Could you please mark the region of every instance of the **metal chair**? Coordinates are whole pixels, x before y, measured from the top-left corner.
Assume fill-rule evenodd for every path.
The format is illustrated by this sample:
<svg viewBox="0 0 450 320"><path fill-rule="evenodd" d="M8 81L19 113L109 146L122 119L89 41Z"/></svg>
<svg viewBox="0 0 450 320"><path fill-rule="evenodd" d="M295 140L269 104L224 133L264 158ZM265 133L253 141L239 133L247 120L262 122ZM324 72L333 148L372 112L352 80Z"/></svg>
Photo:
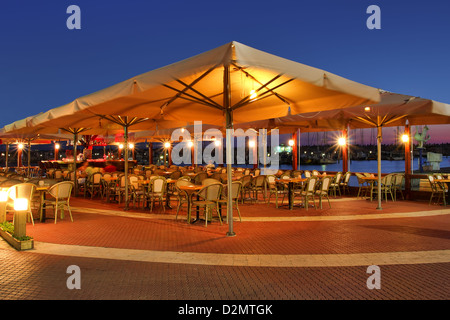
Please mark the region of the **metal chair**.
<svg viewBox="0 0 450 320"><path fill-rule="evenodd" d="M271 175L267 176L267 186L269 193L268 200L268 204L270 204L270 199L272 195L275 195L275 200L276 208L278 208L278 195L281 194L283 195L283 200L282 198L281 204L282 206L285 197L287 194L287 190L284 184L278 183L277 184L276 178L274 175Z"/></svg>
<svg viewBox="0 0 450 320"><path fill-rule="evenodd" d="M333 180L330 185L330 189L332 189L335 198L337 195L336 189L338 191L340 196L341 196L340 184L341 182L342 176L342 172L338 172L335 176Z"/></svg>
<svg viewBox="0 0 450 320"><path fill-rule="evenodd" d="M343 177L340 183L340 187L342 187L342 193L345 194L346 190L349 194L350 192L349 185L349 181L351 176L351 172L346 172ZM325 172L324 174L326 174Z"/></svg>
<svg viewBox="0 0 450 320"><path fill-rule="evenodd" d="M48 200L44 200L44 203L47 209L49 207L54 207L55 217L55 223L56 225L58 209L61 209L61 219L65 218L64 217L64 209L67 208L72 222L73 222L73 218L71 213L70 204L70 198L73 187L73 182L63 181L64 182L57 183L50 187L47 193L54 199ZM41 207L41 217L42 215L42 205Z"/></svg>
<svg viewBox="0 0 450 320"><path fill-rule="evenodd" d="M251 192L253 192L253 198L257 203L258 199L258 192L260 192L263 194L264 202L266 201L266 176L263 176L259 175L252 178L251 182L249 187Z"/></svg>
<svg viewBox="0 0 450 320"><path fill-rule="evenodd" d="M428 175L428 180L430 184L431 190L431 195L429 203L430 206L435 195L436 195L438 196L437 205L439 202L442 195L443 201L443 205L446 206L446 187L441 184L435 181L435 179L433 175Z"/></svg>
<svg viewBox="0 0 450 320"><path fill-rule="evenodd" d="M245 176L241 177L240 182L242 183L241 194L241 202L244 203L244 200L248 200L251 199L250 195L251 180L252 182L253 177L250 175L243 175ZM249 194L249 198L245 198L246 194L247 193Z"/></svg>
<svg viewBox="0 0 450 320"><path fill-rule="evenodd" d="M316 194L319 198L319 205L321 210L322 208L322 199L325 198L326 198L329 204L330 209L331 208L331 204L329 198L329 190L332 178L333 177L327 176L326 176L319 180L320 183L319 186L315 192L315 196Z"/></svg>
<svg viewBox="0 0 450 320"><path fill-rule="evenodd" d="M386 203L388 199L388 194L390 194L392 202L393 201L395 201L394 198L392 190L392 182L393 174L389 174L381 178L381 197L384 193ZM371 202L373 199L374 194L378 194L378 186L377 182L372 184L371 193Z"/></svg>
<svg viewBox="0 0 450 320"><path fill-rule="evenodd" d="M98 172L96 172L86 178L84 192L84 196L85 198L87 193L90 193L91 199L94 197L94 194L101 194L102 184L101 180L102 178L102 173Z"/></svg>
<svg viewBox="0 0 450 320"><path fill-rule="evenodd" d="M312 198L314 205L315 210L316 208L315 201L315 197L316 185L318 180L318 176L311 176L306 182L304 189L300 192L300 195L303 201L306 210L308 210L309 203L309 199L311 199Z"/></svg>
<svg viewBox="0 0 450 320"><path fill-rule="evenodd" d="M165 212L165 208L164 201L165 200L167 195L166 192L166 185L167 183L165 178L161 176L157 176L152 178L150 183L149 190L146 197L147 198L147 202L150 202L150 211L152 211L155 200L158 200L163 209L164 213Z"/></svg>
<svg viewBox="0 0 450 320"><path fill-rule="evenodd" d="M235 207L238 213L240 221L242 221L240 212L238 204L242 186L242 183L239 181L235 181L233 182L232 183L232 190L231 194L232 202L232 206ZM222 199L218 200L219 206L223 205L223 204L227 206L228 204L228 188L229 187L225 186L222 193L223 194ZM227 222L228 220L228 215L227 217Z"/></svg>
<svg viewBox="0 0 450 320"><path fill-rule="evenodd" d="M404 200L404 196L402 190L404 178L404 174L395 174L394 176L392 185L395 202L397 199L397 193L400 193L402 200Z"/></svg>
<svg viewBox="0 0 450 320"><path fill-rule="evenodd" d="M207 226L208 219L211 218L212 220L212 212L214 208L217 213L220 222L222 225L222 220L219 211L218 206L218 202L222 193L223 184L219 183L217 184L211 184L202 188L202 189L195 193L191 193L191 199L190 204L188 221L190 221L190 214L192 210L192 206L202 207L204 209L205 221L205 226ZM197 197L201 200L194 200L193 197Z"/></svg>
<svg viewBox="0 0 450 320"><path fill-rule="evenodd" d="M180 179L176 181L175 186L175 193L178 202L177 207L176 220L177 218L180 210L183 204L187 204L188 217L189 215L189 195L187 191L181 189L180 186L191 186L194 184L189 181L191 180L189 180Z"/></svg>

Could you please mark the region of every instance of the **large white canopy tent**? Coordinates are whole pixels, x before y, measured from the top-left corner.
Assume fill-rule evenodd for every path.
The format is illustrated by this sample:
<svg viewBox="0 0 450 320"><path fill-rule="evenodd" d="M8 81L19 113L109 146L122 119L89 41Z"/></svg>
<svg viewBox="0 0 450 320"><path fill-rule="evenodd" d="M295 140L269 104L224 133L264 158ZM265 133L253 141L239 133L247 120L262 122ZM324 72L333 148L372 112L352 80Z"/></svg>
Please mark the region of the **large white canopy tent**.
<svg viewBox="0 0 450 320"><path fill-rule="evenodd" d="M233 124L303 113L346 108L357 105L377 103L381 98L377 89L349 80L325 71L279 57L247 46L237 42L231 42L188 59L137 76L92 94L79 98L55 112L47 112L36 117L30 122L33 126L58 128L67 127L66 116L81 115L88 117L127 117L126 125L131 117L136 123L142 119L165 120L191 123L198 120L231 129ZM228 235L234 235L231 200L231 155L227 147L228 187L228 202L227 215L229 223ZM230 135L227 131L227 145L230 145Z"/></svg>
<svg viewBox="0 0 450 320"><path fill-rule="evenodd" d="M312 112L258 121L250 122L238 125L242 128L253 128L257 127L270 128L276 128L285 133L292 133L299 129L304 132L323 131L341 131L352 129L377 128L378 132L377 136L378 176L378 189L381 188L381 153L382 127L389 127L411 125L435 125L450 124L450 105L445 103L439 102L429 99L380 90L381 98L380 102L375 104L364 104L357 106L341 109ZM378 208L381 209L381 194L380 189L378 191Z"/></svg>

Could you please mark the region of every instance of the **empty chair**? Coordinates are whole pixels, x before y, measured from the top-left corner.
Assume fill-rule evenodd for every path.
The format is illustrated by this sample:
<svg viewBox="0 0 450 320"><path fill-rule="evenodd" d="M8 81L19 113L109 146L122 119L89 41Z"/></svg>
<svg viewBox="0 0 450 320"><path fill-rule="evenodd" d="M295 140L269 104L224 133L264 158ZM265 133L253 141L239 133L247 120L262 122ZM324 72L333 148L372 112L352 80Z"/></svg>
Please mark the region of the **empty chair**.
<svg viewBox="0 0 450 320"><path fill-rule="evenodd" d="M351 172L346 172L343 177L340 183L340 187L342 187L342 191L345 195L346 190L349 194L350 192L349 185L349 181L351 176Z"/></svg>
<svg viewBox="0 0 450 320"><path fill-rule="evenodd" d="M329 176L325 176L320 180L320 184L315 193L319 198L319 205L322 210L322 199L325 198L328 200L329 206L331 209L331 204L329 198L329 189L331 182L332 178Z"/></svg>
<svg viewBox="0 0 450 320"><path fill-rule="evenodd" d="M239 217L240 221L242 221L240 212L238 204L239 198L241 191L242 183L239 181L235 181L233 182L232 183L232 193L231 191L232 206L237 210ZM223 189L223 198L218 200L219 206L222 205L228 205L228 189L226 185ZM228 220L229 216L227 214L227 222Z"/></svg>
<svg viewBox="0 0 450 320"><path fill-rule="evenodd" d="M219 211L218 206L218 202L220 199L222 192L223 185L220 183L216 184L211 184L202 188L202 189L195 193L192 193L191 196L188 221L190 221L190 214L192 211L192 207L193 205L204 209L205 222L205 226L207 226L208 219L212 218L212 213L215 209L219 219L219 220L222 225L222 220ZM194 200L194 197L198 197L200 200Z"/></svg>
<svg viewBox="0 0 450 320"><path fill-rule="evenodd" d="M307 211L309 204L309 200L312 199L314 204L315 209L316 208L315 203L315 190L318 179L316 176L313 176L309 178L308 179L303 190L300 191L300 195L303 200L304 205Z"/></svg>
<svg viewBox="0 0 450 320"><path fill-rule="evenodd" d="M170 179L172 179L176 180L180 178L182 174L182 172L177 170L177 171L172 172L169 176Z"/></svg>
<svg viewBox="0 0 450 320"><path fill-rule="evenodd" d="M145 189L143 184L139 183L139 176L135 175L130 175L129 178L129 186L131 193L129 196L132 198L133 202L133 207L135 207L137 201L139 207L140 202L144 203L145 198L146 194L145 193Z"/></svg>
<svg viewBox="0 0 450 320"><path fill-rule="evenodd" d="M85 182L84 192L84 196L85 198L87 193L90 193L91 199L94 197L94 194L101 194L102 184L101 180L102 178L102 173L98 172L94 172L93 174L88 176Z"/></svg>
<svg viewBox="0 0 450 320"><path fill-rule="evenodd" d="M384 194L386 202L388 199L388 193L391 197L391 200L394 201L394 197L392 191L392 182L393 174L389 174L381 178L381 197ZM372 185L371 192L371 201L372 201L374 194L378 194L378 187L377 183L373 183Z"/></svg>
<svg viewBox="0 0 450 320"><path fill-rule="evenodd" d="M57 183L50 187L47 193L52 199L45 199L44 202L46 209L50 207L54 207L55 221L56 225L58 209L62 210L61 211L61 219L65 218L64 217L64 209L68 209L71 220L73 223L73 218L71 213L70 204L70 198L73 186L73 182L63 181L64 182ZM41 217L42 215L42 205L41 207Z"/></svg>
<svg viewBox="0 0 450 320"><path fill-rule="evenodd" d="M198 172L194 177L193 179L193 183L197 185L202 185L203 180L207 178L208 178L208 174L205 172Z"/></svg>
<svg viewBox="0 0 450 320"><path fill-rule="evenodd" d="M404 199L404 198L402 190L403 186L404 176L403 174L395 174L393 179L392 186L395 202L397 199L397 193L400 193L403 201Z"/></svg>
<svg viewBox="0 0 450 320"><path fill-rule="evenodd" d="M159 201L160 204L163 208L164 213L165 211L164 201L166 196L166 185L167 183L165 178L161 176L152 177L149 188L149 192L147 194L147 201L150 201L150 210L152 211L155 200Z"/></svg>
<svg viewBox="0 0 450 320"><path fill-rule="evenodd" d="M358 181L358 188L357 199L361 194L361 198L363 195L362 195L364 192L364 196L367 196L371 189L370 182L366 180L362 179L365 177L364 175L359 173L355 173L356 176Z"/></svg>
<svg viewBox="0 0 450 320"><path fill-rule="evenodd" d="M265 194L266 188L266 178L267 177L258 175L253 178L249 187L251 192L253 192L253 198L256 202L258 199L258 194L260 191L263 195L264 201L265 203L266 192Z"/></svg>
<svg viewBox="0 0 450 320"><path fill-rule="evenodd" d="M252 176L250 175L243 175L245 176L241 177L240 182L242 183L241 192L241 200L243 204L245 199L250 199L250 196L249 198L245 198L247 192L250 195Z"/></svg>
<svg viewBox="0 0 450 320"><path fill-rule="evenodd" d="M207 178L203 180L202 185L206 186L212 184L217 183L221 183L221 180L220 180L213 178Z"/></svg>
<svg viewBox="0 0 450 320"><path fill-rule="evenodd" d="M291 173L291 177L296 178L297 178L301 177L302 171L300 170L293 170Z"/></svg>
<svg viewBox="0 0 450 320"><path fill-rule="evenodd" d="M183 204L187 204L188 218L189 216L189 195L187 191L181 189L180 187L183 186L191 186L194 184L189 181L191 180L189 180L180 179L175 182L175 193L178 202L177 207L176 220L177 218L180 210Z"/></svg>
<svg viewBox="0 0 450 320"><path fill-rule="evenodd" d="M63 178L63 171L60 169L56 169L53 173L53 178L58 180L62 180Z"/></svg>
<svg viewBox="0 0 450 320"><path fill-rule="evenodd" d="M270 175L268 176L267 177L267 187L269 192L268 203L269 205L270 203L270 199L272 195L275 195L275 200L276 208L278 208L278 195L283 195L283 197L281 203L282 204L287 193L287 189L284 184L280 183L277 183L276 178L274 175Z"/></svg>
<svg viewBox="0 0 450 320"><path fill-rule="evenodd" d="M443 205L446 206L446 187L441 184L435 181L435 180L434 176L430 175L428 175L428 180L430 184L431 190L431 195L429 203L430 205L436 194L438 197L438 199L436 203L439 203L441 196L443 199Z"/></svg>
<svg viewBox="0 0 450 320"><path fill-rule="evenodd" d="M339 192L339 195L341 195L340 185L342 177L342 172L338 172L335 176L333 180L330 185L330 189L332 189L335 198L337 194L336 190L337 191Z"/></svg>
<svg viewBox="0 0 450 320"><path fill-rule="evenodd" d="M305 178L307 178L311 177L311 172L307 170L305 170L304 173Z"/></svg>

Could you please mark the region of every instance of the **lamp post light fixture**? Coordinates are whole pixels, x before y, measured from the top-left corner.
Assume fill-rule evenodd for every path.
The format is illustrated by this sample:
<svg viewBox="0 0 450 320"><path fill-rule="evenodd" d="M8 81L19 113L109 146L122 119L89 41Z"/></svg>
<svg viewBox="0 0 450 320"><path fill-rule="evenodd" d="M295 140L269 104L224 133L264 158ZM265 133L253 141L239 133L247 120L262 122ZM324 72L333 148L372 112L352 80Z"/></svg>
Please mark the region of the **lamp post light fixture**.
<svg viewBox="0 0 450 320"><path fill-rule="evenodd" d="M14 235L17 239L18 238L26 236L26 216L28 208L28 199L24 198L17 198L15 199L14 200Z"/></svg>
<svg viewBox="0 0 450 320"><path fill-rule="evenodd" d="M163 145L164 149L164 167L166 164L166 160L167 162L166 157L167 155L165 154L169 153L168 155L169 159L169 164L170 162L170 156L169 149L170 151L171 143L169 141L165 141Z"/></svg>
<svg viewBox="0 0 450 320"><path fill-rule="evenodd" d="M409 135L405 134L404 133L401 137L402 142L404 143L408 143L409 141Z"/></svg>
<svg viewBox="0 0 450 320"><path fill-rule="evenodd" d="M338 145L342 147L346 145L346 139L344 137L340 137L339 139L338 137Z"/></svg>

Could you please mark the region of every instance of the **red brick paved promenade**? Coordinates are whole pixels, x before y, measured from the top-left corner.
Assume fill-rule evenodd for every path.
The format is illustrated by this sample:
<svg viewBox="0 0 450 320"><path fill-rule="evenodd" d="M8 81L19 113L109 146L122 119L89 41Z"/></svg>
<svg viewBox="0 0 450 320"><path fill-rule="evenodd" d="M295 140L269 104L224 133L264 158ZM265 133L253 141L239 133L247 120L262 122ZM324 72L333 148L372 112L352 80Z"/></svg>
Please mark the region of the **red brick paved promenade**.
<svg viewBox="0 0 450 320"><path fill-rule="evenodd" d="M241 205L242 223L235 219L234 226L236 237L225 237L229 225L214 221L205 227L203 222L187 225L185 212L175 220L175 210L158 211L132 210L125 212L122 205L104 203L100 200L72 199L74 223L67 218L56 223L51 219L43 223L36 221L35 226L27 224L27 233L35 239L35 249L21 252L16 251L0 240L0 299L27 300L45 299L58 300L104 300L108 299L147 300L319 300L327 299L376 300L406 299L411 300L448 300L450 296L450 209L424 202L399 201L383 203L383 210L376 210L376 202L344 197L332 200L332 210L326 202L322 209L280 208L262 203ZM69 265L78 265L81 271L81 289L68 290L66 283L69 276L66 272ZM369 276L366 269L371 265L379 265L381 273L381 289L368 289L366 283ZM53 211L47 215L53 218Z"/></svg>

